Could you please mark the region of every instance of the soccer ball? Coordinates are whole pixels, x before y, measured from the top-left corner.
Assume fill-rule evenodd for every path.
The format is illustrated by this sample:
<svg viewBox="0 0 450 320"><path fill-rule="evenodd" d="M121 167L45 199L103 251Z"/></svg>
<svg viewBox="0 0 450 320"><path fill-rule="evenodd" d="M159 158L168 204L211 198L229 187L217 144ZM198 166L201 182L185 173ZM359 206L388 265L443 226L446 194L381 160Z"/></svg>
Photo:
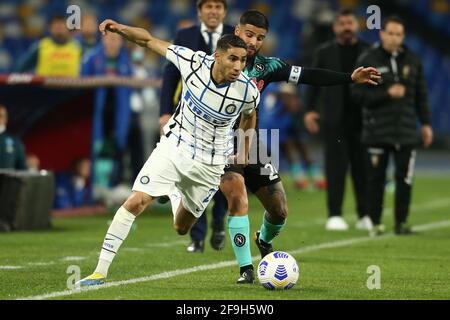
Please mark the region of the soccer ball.
<svg viewBox="0 0 450 320"><path fill-rule="evenodd" d="M257 270L258 278L263 287L269 290L280 289L291 289L296 283L299 276L299 268L295 259L288 253L280 251L275 251L265 256L260 262Z"/></svg>

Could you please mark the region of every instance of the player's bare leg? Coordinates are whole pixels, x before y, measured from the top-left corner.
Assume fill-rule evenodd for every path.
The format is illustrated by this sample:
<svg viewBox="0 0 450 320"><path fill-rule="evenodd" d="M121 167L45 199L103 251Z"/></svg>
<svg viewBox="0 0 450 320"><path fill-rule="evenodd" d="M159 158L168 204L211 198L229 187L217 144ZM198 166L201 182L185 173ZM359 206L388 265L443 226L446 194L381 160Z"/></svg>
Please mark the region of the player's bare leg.
<svg viewBox="0 0 450 320"><path fill-rule="evenodd" d="M189 211L183 207L182 203L180 203L174 220L174 227L176 231L179 235L184 235L188 233L197 220L197 218Z"/></svg>
<svg viewBox="0 0 450 320"><path fill-rule="evenodd" d="M154 199L154 198L147 194L142 192L133 192L124 203L117 211L111 224L105 236L99 259L98 264L93 274L79 281L79 285L83 286L98 285L104 283L108 274L108 270L116 254L129 232L136 217L140 215L145 209Z"/></svg>
<svg viewBox="0 0 450 320"><path fill-rule="evenodd" d="M228 228L234 252L240 268L241 277L238 279L237 283L241 284L254 282L253 266L251 256L249 239L250 237L248 213L248 201L244 178L242 175L235 172L227 172L221 177L220 189L227 199L229 211L228 224Z"/></svg>
<svg viewBox="0 0 450 320"><path fill-rule="evenodd" d="M123 205L124 208L131 213L136 217L140 215L145 209L147 206L151 204L154 199L154 198L147 194L142 192L137 191L133 191L131 195L128 198Z"/></svg>
<svg viewBox="0 0 450 320"><path fill-rule="evenodd" d="M256 243L260 251L262 258L269 253L273 251L272 245L272 241L279 233L283 229L288 213L287 201L285 191L281 181L271 185L262 187L255 193L258 198L265 209L263 220L260 231L256 232Z"/></svg>

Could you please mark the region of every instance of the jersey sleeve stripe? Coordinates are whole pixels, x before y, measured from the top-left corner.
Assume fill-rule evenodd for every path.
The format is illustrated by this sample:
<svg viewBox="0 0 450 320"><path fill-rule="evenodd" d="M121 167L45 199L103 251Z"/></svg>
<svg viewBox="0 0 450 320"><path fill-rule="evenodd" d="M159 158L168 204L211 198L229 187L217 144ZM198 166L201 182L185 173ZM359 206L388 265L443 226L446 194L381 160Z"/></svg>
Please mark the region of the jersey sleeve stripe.
<svg viewBox="0 0 450 320"><path fill-rule="evenodd" d="M297 85L301 76L302 68L299 66L292 66L291 69L288 81L290 83L296 84Z"/></svg>
<svg viewBox="0 0 450 320"><path fill-rule="evenodd" d="M167 50L169 50L174 53L177 57L182 59L186 61L192 61L192 56L191 58L187 58L182 55L182 54L178 52L178 50L176 51L169 47L168 48Z"/></svg>

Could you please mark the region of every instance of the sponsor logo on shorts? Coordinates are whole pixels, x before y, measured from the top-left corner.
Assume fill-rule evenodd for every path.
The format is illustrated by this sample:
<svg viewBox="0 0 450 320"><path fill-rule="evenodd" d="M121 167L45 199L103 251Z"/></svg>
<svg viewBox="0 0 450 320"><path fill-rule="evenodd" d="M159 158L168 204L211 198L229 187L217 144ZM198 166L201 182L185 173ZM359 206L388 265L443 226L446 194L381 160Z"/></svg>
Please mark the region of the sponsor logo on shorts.
<svg viewBox="0 0 450 320"><path fill-rule="evenodd" d="M148 184L150 182L150 178L147 176L142 176L140 179L140 183L146 185L144 184Z"/></svg>
<svg viewBox="0 0 450 320"><path fill-rule="evenodd" d="M237 247L241 247L245 245L246 241L246 237L243 234L239 233L234 236L234 240L233 240L235 244Z"/></svg>

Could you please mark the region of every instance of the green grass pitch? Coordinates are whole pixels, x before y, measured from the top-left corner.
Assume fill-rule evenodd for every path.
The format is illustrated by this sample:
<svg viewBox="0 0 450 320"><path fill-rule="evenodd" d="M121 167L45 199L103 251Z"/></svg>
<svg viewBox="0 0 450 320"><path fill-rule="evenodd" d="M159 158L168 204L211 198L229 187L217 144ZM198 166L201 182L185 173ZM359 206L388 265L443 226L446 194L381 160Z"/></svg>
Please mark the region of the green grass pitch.
<svg viewBox="0 0 450 320"><path fill-rule="evenodd" d="M369 238L366 232L355 230L354 225L356 218L353 196L348 182L343 214L352 227L346 232L328 232L324 230L326 215L325 192L309 192L294 190L288 176L284 180L289 204L289 216L286 228L274 242L275 249L286 251L293 254L300 266L300 278L294 289L283 291L267 291L257 283L253 285L237 285L238 270L229 239L224 250L220 252L214 251L207 243L204 254L190 254L185 249L190 237L176 235L171 225L172 219L170 208L166 206L154 207L136 220L136 225L123 245L111 267L107 286L84 292L67 291L68 278L75 274L68 272L68 267L80 268L82 277L91 273L95 267L101 244L112 215L83 218L53 219L53 230L42 232L17 232L0 235L0 299L34 298L69 299L275 299L450 299L450 177L416 177L410 217L410 223L419 229L417 234L406 236L395 236L391 234L393 221L392 211L393 195L386 192L384 221L387 226L388 235L376 238ZM255 197L250 196L251 233L259 228L263 210ZM367 289L368 267L374 265L380 268L380 289ZM255 267L259 261L257 249L253 242L251 246Z"/></svg>

